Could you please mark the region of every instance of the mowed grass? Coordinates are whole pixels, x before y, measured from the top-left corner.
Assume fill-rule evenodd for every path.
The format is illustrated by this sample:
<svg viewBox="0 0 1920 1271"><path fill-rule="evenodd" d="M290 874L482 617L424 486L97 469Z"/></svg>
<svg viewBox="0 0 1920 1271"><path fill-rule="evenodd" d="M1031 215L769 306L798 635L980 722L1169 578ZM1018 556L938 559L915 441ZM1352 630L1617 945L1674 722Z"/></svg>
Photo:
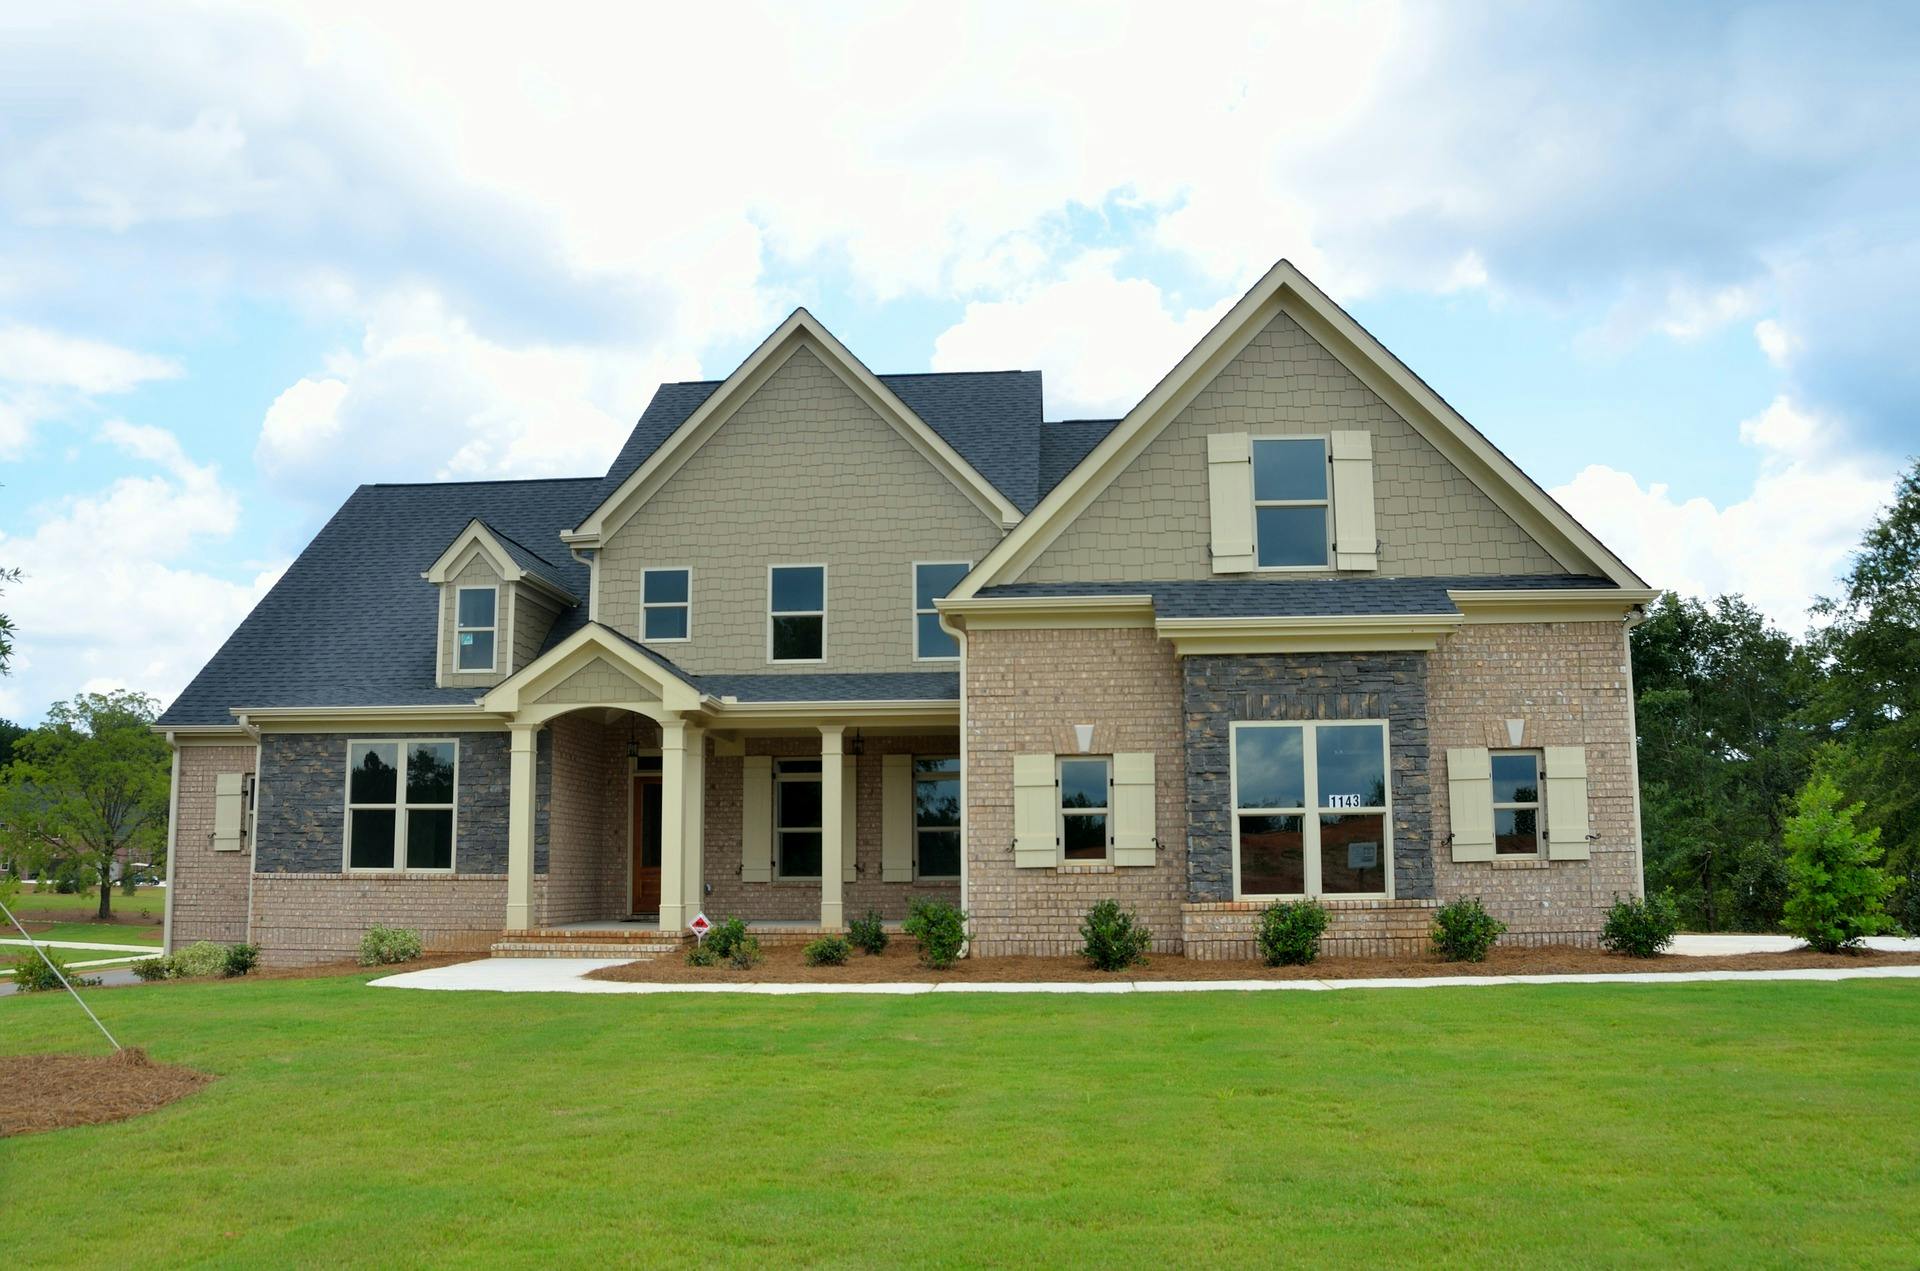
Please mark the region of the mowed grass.
<svg viewBox="0 0 1920 1271"><path fill-rule="evenodd" d="M111 945L152 945L157 952L162 940L162 928L126 925L77 922L58 922L46 925L29 924L28 930L34 939L48 941L67 941ZM20 939L19 933L8 928L12 935L0 938Z"/></svg>
<svg viewBox="0 0 1920 1271"><path fill-rule="evenodd" d="M139 1265L970 1264L1335 1262L1556 1265L1914 1265L1920 1257L1920 982L1639 985L1125 996L643 997L423 993L367 988L363 976L95 990L88 999L125 1042L222 1077L188 1100L137 1121L0 1141L0 1176L33 1184L8 1190L7 1261L14 1265ZM74 1003L53 995L0 1001L0 1053L99 1048ZM100 1221L101 1196L142 1197L138 1221Z"/></svg>
<svg viewBox="0 0 1920 1271"><path fill-rule="evenodd" d="M82 894L57 892L52 886L22 885L15 900L7 902L15 911L71 913L79 921L97 914L99 901L97 892ZM116 887L110 900L110 910L115 915L140 915L143 911L157 922L164 914L165 888L140 887L132 897L126 896Z"/></svg>

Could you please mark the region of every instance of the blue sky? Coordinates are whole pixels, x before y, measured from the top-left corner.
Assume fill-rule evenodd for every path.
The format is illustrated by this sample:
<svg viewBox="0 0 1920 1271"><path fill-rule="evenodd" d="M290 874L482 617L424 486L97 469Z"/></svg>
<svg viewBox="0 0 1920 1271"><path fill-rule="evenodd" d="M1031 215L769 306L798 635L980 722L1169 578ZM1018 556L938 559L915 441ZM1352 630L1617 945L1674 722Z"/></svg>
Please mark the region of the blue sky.
<svg viewBox="0 0 1920 1271"><path fill-rule="evenodd" d="M20 629L15 674L0 681L0 716L35 720L53 699L114 684L172 696L357 482L597 472L660 380L723 376L793 304L806 304L876 370L1041 368L1053 417L1121 414L1274 258L1290 257L1652 581L1702 595L1739 590L1796 631L1920 441L1920 299L1920 14L1907 5L1259 5L1242 9L1052 5L740 7L668 15L639 6L231 8L217 4L19 8L0 16L0 563L27 571L0 601Z"/></svg>

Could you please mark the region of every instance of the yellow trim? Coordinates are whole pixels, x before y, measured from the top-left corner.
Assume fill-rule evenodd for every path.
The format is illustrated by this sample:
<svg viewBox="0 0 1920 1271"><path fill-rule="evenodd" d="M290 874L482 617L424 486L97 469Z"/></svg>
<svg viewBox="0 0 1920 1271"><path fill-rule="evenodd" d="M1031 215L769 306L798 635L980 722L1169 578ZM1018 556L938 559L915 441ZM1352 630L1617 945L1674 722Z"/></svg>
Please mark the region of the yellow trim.
<svg viewBox="0 0 1920 1271"><path fill-rule="evenodd" d="M1660 590L1647 588L1529 590L1521 589L1449 589L1448 598L1461 609L1467 624L1594 621L1615 621L1658 599Z"/></svg>
<svg viewBox="0 0 1920 1271"><path fill-rule="evenodd" d="M1155 622L1155 632L1173 643L1175 655L1430 650L1461 624L1462 618L1455 614L1397 615L1169 618Z"/></svg>
<svg viewBox="0 0 1920 1271"><path fill-rule="evenodd" d="M249 708L232 712L244 718L254 731L277 733L302 732L400 732L421 733L456 731L504 731L506 722L478 706L443 704L426 706Z"/></svg>
<svg viewBox="0 0 1920 1271"><path fill-rule="evenodd" d="M700 710L703 700L696 689L604 628L589 624L486 692L480 700L480 708L525 723L580 709L582 705L623 708L658 719L664 713ZM549 707L536 704L540 695L598 658L604 658L633 679L637 688L654 692L656 700L633 699L624 701L560 704Z"/></svg>
<svg viewBox="0 0 1920 1271"><path fill-rule="evenodd" d="M960 709L958 700L831 701L789 702L739 702L724 698L705 703L713 716L713 728L753 727L756 731L768 727L810 728L825 724L879 726L958 725Z"/></svg>
<svg viewBox="0 0 1920 1271"><path fill-rule="evenodd" d="M974 597L961 601L941 597L934 605L943 618L957 618L965 630L1009 629L1146 628L1155 625L1151 595L1104 595L1100 596L1052 596Z"/></svg>

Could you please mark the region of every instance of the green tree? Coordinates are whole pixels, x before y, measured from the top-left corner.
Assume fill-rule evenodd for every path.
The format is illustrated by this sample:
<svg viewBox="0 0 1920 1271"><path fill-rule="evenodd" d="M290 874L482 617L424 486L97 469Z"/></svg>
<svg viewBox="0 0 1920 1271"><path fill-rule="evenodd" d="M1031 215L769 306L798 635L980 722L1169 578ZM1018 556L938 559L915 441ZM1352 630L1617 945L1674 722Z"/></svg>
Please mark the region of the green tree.
<svg viewBox="0 0 1920 1271"><path fill-rule="evenodd" d="M1882 855L1877 828L1862 830L1854 823L1863 805L1844 806L1840 789L1827 772L1816 771L1796 800L1796 810L1786 825L1789 883L1784 926L1821 952L1838 952L1890 926L1883 903L1894 884L1877 865Z"/></svg>
<svg viewBox="0 0 1920 1271"><path fill-rule="evenodd" d="M88 693L52 707L45 724L17 740L12 761L0 778L0 842L13 856L41 868L78 864L99 879L99 918L111 917L111 872L115 860L131 861L136 853L151 853L164 843L169 789L169 757L165 742L151 731L157 704L144 694L116 690L108 694Z"/></svg>
<svg viewBox="0 0 1920 1271"><path fill-rule="evenodd" d="M1830 760L1833 776L1848 796L1864 801L1863 823L1879 830L1890 870L1903 882L1899 908L1909 926L1920 925L1920 459L1911 463L1897 484L1894 501L1866 532L1839 597L1824 600L1816 611L1829 621L1817 641L1831 668L1822 699L1822 714L1833 720L1837 747Z"/></svg>
<svg viewBox="0 0 1920 1271"><path fill-rule="evenodd" d="M1669 593L1661 598L1632 636L1648 891L1671 891L1687 921L1713 931L1730 920L1765 928L1778 923L1781 897L1779 860L1787 802L1805 781L1822 731L1811 705L1822 676L1816 658L1737 595L1703 603Z"/></svg>
<svg viewBox="0 0 1920 1271"><path fill-rule="evenodd" d="M11 761L15 742L28 731L25 727L8 720L0 719L0 771Z"/></svg>
<svg viewBox="0 0 1920 1271"><path fill-rule="evenodd" d="M13 648L12 638L15 628L6 614L0 612L0 675L8 674ZM0 585L18 582L20 575L19 569L0 568ZM0 586L0 594L4 594L4 586Z"/></svg>

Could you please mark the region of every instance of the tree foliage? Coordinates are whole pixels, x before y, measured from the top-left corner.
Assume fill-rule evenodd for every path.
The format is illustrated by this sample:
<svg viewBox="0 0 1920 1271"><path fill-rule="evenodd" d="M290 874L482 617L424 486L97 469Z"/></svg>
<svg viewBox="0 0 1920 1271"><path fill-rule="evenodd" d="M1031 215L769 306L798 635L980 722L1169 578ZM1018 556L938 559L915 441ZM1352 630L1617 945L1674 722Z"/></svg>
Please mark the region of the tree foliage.
<svg viewBox="0 0 1920 1271"><path fill-rule="evenodd" d="M11 621L4 612L0 612L0 675L8 674L13 650L12 637L15 629ZM20 571L16 568L0 568L0 594L4 594L4 585L19 581Z"/></svg>
<svg viewBox="0 0 1920 1271"><path fill-rule="evenodd" d="M100 883L98 916L109 918L113 862L157 855L164 849L169 788L169 755L165 742L151 731L157 704L144 694L116 691L83 694L51 708L45 724L16 740L12 760L0 777L0 842L10 856L42 871L78 866Z"/></svg>
<svg viewBox="0 0 1920 1271"><path fill-rule="evenodd" d="M1800 793L1786 829L1789 892L1784 914L1787 929L1821 952L1834 952L1856 945L1862 938L1884 931L1889 925L1883 902L1894 886L1877 864L1882 857L1878 827L1862 831L1854 822L1864 805L1844 805L1839 787L1827 773L1817 771Z"/></svg>

